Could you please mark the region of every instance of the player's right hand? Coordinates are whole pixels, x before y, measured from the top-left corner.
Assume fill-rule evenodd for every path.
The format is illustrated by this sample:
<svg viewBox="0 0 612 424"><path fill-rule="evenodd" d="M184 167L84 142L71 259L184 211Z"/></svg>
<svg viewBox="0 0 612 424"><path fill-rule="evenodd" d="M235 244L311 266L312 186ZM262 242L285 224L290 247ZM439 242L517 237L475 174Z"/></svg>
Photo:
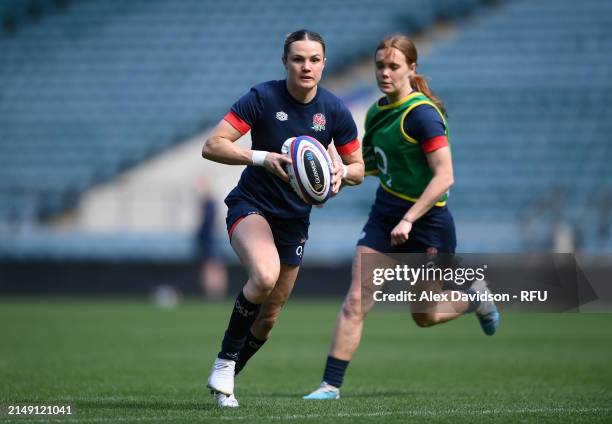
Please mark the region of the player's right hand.
<svg viewBox="0 0 612 424"><path fill-rule="evenodd" d="M280 178L285 182L289 183L289 177L286 171L285 172L285 167L292 164L292 160L285 155L273 152L269 152L265 157L264 166L268 171L274 174Z"/></svg>
<svg viewBox="0 0 612 424"><path fill-rule="evenodd" d="M409 238L409 235L413 225L409 220L402 219L393 229L390 235L391 241L391 246L398 246L403 244L407 242Z"/></svg>

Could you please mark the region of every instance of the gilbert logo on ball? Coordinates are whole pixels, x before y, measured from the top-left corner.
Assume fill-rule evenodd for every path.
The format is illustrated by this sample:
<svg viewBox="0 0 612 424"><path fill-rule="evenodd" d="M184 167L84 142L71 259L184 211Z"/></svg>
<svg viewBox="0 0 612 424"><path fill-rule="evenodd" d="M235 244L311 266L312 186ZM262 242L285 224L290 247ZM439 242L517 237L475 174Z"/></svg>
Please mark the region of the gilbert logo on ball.
<svg viewBox="0 0 612 424"><path fill-rule="evenodd" d="M322 144L314 138L309 136L299 136L285 141L281 151L288 156L292 161L292 165L287 167L291 187L302 200L308 204L320 204L325 202L331 195L331 172L332 168L331 159Z"/></svg>

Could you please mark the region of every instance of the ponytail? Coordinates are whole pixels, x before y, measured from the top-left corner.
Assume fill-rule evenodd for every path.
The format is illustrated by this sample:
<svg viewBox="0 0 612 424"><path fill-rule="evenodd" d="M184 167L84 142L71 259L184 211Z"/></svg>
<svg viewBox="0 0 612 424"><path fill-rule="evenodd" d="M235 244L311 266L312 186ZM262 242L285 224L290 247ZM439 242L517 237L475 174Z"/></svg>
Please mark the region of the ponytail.
<svg viewBox="0 0 612 424"><path fill-rule="evenodd" d="M412 87L422 93L432 101L442 114L446 116L446 110L444 104L435 94L429 87L425 77L419 74L415 74L410 80Z"/></svg>

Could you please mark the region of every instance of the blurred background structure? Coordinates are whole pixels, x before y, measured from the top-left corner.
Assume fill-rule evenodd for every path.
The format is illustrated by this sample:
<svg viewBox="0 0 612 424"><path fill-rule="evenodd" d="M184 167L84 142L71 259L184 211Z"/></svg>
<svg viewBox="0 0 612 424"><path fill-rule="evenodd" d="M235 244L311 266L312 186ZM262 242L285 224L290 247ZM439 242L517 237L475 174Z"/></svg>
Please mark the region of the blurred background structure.
<svg viewBox="0 0 612 424"><path fill-rule="evenodd" d="M284 34L303 27L322 33L327 42L327 67L323 84L345 99L361 129L367 107L379 96L374 80L372 58L376 44L385 35L399 30L414 37L420 52L418 72L430 77L430 85L447 104L456 178L449 204L457 222L459 252L557 251L595 253L612 251L612 142L612 8L610 0L412 0L312 1L308 2L244 0L225 2L206 0L109 2L100 0L0 0L0 291L142 291L156 284L178 285L185 290L197 290L197 251L194 239L201 209L195 182L203 173L212 177L212 195L219 201L216 225L219 233L224 232L225 207L221 201L237 180L242 168L218 165L201 159L200 148L211 126L221 119L234 101L256 83L285 76L280 59ZM326 278L348 281L348 264L378 183L370 177L361 187L347 189L323 208L314 210L302 278L325 268ZM228 264L231 284L241 283L243 277L225 237L218 246ZM311 291L329 286L315 276ZM238 142L249 146L249 136Z"/></svg>

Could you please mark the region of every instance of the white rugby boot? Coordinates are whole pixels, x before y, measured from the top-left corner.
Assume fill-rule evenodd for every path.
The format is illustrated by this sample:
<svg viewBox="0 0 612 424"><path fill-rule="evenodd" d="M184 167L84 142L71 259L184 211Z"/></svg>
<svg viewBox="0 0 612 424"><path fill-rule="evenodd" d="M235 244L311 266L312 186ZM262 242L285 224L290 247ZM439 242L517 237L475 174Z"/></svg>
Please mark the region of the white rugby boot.
<svg viewBox="0 0 612 424"><path fill-rule="evenodd" d="M234 388L235 361L226 359L216 358L212 367L211 373L208 379L207 387L216 392L229 396L233 394Z"/></svg>
<svg viewBox="0 0 612 424"><path fill-rule="evenodd" d="M239 406L239 404L233 393L229 396L219 392L211 391L218 406L222 408L234 408Z"/></svg>

